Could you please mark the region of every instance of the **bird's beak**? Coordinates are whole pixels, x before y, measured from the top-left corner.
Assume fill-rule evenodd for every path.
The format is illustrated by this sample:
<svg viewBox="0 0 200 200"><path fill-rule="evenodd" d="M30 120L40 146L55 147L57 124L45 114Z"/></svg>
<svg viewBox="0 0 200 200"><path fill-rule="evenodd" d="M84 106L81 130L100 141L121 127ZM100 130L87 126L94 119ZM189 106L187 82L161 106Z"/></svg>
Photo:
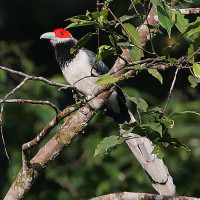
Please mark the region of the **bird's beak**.
<svg viewBox="0 0 200 200"><path fill-rule="evenodd" d="M56 37L54 32L49 32L42 34L40 37L40 39L54 39Z"/></svg>

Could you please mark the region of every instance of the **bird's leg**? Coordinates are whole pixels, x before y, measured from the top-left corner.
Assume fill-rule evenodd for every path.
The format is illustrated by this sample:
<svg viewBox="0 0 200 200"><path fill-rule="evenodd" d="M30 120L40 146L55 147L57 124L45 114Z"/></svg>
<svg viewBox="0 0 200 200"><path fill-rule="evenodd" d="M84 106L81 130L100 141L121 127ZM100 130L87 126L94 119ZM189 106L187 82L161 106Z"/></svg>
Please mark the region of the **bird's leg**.
<svg viewBox="0 0 200 200"><path fill-rule="evenodd" d="M80 98L81 100L83 96L78 92L77 91L77 90L72 89L73 97L76 103L78 103L80 100Z"/></svg>

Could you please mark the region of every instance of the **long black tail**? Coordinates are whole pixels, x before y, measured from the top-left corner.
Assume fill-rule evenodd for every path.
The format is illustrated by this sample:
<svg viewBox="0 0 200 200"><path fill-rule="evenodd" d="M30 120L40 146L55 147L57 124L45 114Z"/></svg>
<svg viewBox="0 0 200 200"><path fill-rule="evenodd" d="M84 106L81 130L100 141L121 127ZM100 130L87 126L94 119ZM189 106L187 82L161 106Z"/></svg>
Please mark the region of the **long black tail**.
<svg viewBox="0 0 200 200"><path fill-rule="evenodd" d="M154 148L152 142L147 138L133 133L129 133L122 136L130 138L126 142L129 147L147 174L151 181L154 188L159 194L164 195L175 195L175 185L173 184L173 180L169 173L167 168L164 163L162 159L158 159L156 154L151 154ZM105 113L106 114L111 117L115 120L117 124L132 123L136 121L130 110L126 107L125 99L120 89L116 89L110 97L104 109ZM120 128L120 132L123 134L124 130Z"/></svg>

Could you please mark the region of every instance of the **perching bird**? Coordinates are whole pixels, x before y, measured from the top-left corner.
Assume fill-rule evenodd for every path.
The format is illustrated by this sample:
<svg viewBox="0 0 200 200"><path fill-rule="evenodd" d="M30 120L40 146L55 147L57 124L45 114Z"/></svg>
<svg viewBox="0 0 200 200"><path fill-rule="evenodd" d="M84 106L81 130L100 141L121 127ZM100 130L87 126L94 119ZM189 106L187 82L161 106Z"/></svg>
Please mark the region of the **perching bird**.
<svg viewBox="0 0 200 200"><path fill-rule="evenodd" d="M105 74L109 72L108 67L101 61L100 61L94 65L95 57L95 53L92 52L84 48L80 49L71 55L70 50L78 41L72 36L70 32L64 29L60 28L52 32L48 32L41 35L40 39L50 39L51 43L55 49L55 53L57 61L60 67L65 78L70 85L76 87L79 92L86 96L90 96L98 85L96 82L99 78L98 74L99 75ZM173 184L173 180L169 173L167 168L161 159L157 158L156 154L152 154L153 148L152 142L148 138L137 135L133 133L130 133L125 136L131 137L126 142L133 153L147 174L150 179L155 190L157 190L159 194L164 195L175 195L175 185ZM131 123L135 122L135 118L127 107L125 102L125 98L119 88L113 92L108 100L105 104L104 111L107 115L111 116L118 124ZM120 131L123 132L122 128Z"/></svg>

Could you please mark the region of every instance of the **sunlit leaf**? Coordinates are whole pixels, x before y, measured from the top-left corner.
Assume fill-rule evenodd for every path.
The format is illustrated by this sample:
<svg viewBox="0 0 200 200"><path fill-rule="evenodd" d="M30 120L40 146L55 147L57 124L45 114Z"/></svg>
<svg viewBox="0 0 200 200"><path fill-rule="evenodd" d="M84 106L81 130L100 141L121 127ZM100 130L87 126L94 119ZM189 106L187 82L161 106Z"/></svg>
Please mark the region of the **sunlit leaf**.
<svg viewBox="0 0 200 200"><path fill-rule="evenodd" d="M195 75L199 80L200 78L200 64L196 63L194 63L192 67L193 69L193 71Z"/></svg>
<svg viewBox="0 0 200 200"><path fill-rule="evenodd" d="M190 39L193 41L195 38L191 37L192 36L196 33L199 33L200 31L200 17L197 17L196 21L189 24L185 31L182 33L184 34Z"/></svg>
<svg viewBox="0 0 200 200"><path fill-rule="evenodd" d="M132 0L130 5L128 9L129 10L133 9L134 5L138 4L140 0Z"/></svg>
<svg viewBox="0 0 200 200"><path fill-rule="evenodd" d="M99 51L96 58L95 62L97 62L111 55L113 55L114 51L115 53L115 48L111 47L107 45L103 45L99 47Z"/></svg>
<svg viewBox="0 0 200 200"><path fill-rule="evenodd" d="M171 30L174 24L172 20L171 13L169 9L165 6L163 6L163 8L159 6L157 8L157 13L159 20L160 23L162 27L166 29L170 39L171 34Z"/></svg>
<svg viewBox="0 0 200 200"><path fill-rule="evenodd" d="M153 148L152 154L156 154L157 156L157 158L162 159L164 156L165 155L161 148L157 145L154 145L154 150Z"/></svg>
<svg viewBox="0 0 200 200"><path fill-rule="evenodd" d="M162 5L162 1L160 0L151 0L152 4L157 6L164 7Z"/></svg>
<svg viewBox="0 0 200 200"><path fill-rule="evenodd" d="M144 127L148 130L148 128L150 128L149 132L150 131L152 130L158 132L161 136L162 132L162 127L160 123L149 122L141 125L139 126Z"/></svg>
<svg viewBox="0 0 200 200"><path fill-rule="evenodd" d="M148 105L146 101L144 99L136 97L132 97L126 96L128 99L136 104L138 108L144 111L146 111L148 107Z"/></svg>
<svg viewBox="0 0 200 200"><path fill-rule="evenodd" d="M132 66L129 66L128 69L131 69L137 71L148 70L146 68L142 67L140 66L142 65L136 65Z"/></svg>
<svg viewBox="0 0 200 200"><path fill-rule="evenodd" d="M97 147L95 151L94 156L96 156L101 153L102 153L102 152L106 154L107 153L109 153L116 148L116 146L123 143L123 142L127 139L122 137L116 136L109 136L111 137L107 137L102 140Z"/></svg>
<svg viewBox="0 0 200 200"><path fill-rule="evenodd" d="M179 30L180 32L184 32L186 29L188 25L189 21L189 20L185 18L185 15L183 15L176 11L174 11L176 14L176 18L175 25Z"/></svg>
<svg viewBox="0 0 200 200"><path fill-rule="evenodd" d="M123 32L129 39L134 45L135 46L131 46L130 44L129 48L131 59L133 62L139 60L140 60L141 57L143 57L143 50L141 49L142 47L140 38L138 34L138 32L135 27L132 24L126 23L122 25L124 26Z"/></svg>
<svg viewBox="0 0 200 200"><path fill-rule="evenodd" d="M66 29L73 28L74 27L87 26L95 25L96 23L95 22L85 21L81 20L83 21L80 23L72 23L67 26Z"/></svg>
<svg viewBox="0 0 200 200"><path fill-rule="evenodd" d="M114 83L120 80L120 77L117 77L115 78L107 74L99 78L96 82L96 83L101 85Z"/></svg>
<svg viewBox="0 0 200 200"><path fill-rule="evenodd" d="M164 117L161 119L161 123L165 125L164 126L168 129L172 129L174 126L174 120L170 119L166 117Z"/></svg>
<svg viewBox="0 0 200 200"><path fill-rule="evenodd" d="M120 21L123 22L124 22L131 19L142 16L143 15L136 14L134 15L124 15L119 18Z"/></svg>
<svg viewBox="0 0 200 200"><path fill-rule="evenodd" d="M171 118L178 117L184 115L193 114L199 116L200 116L200 113L193 111L185 111L181 112L174 112L172 113L167 117Z"/></svg>
<svg viewBox="0 0 200 200"><path fill-rule="evenodd" d="M192 88L194 88L200 83L200 79L198 79L194 77L191 75L188 77L188 79L190 83Z"/></svg>
<svg viewBox="0 0 200 200"><path fill-rule="evenodd" d="M148 72L153 76L160 81L161 84L163 84L163 78L161 74L159 73L157 69L148 69Z"/></svg>

